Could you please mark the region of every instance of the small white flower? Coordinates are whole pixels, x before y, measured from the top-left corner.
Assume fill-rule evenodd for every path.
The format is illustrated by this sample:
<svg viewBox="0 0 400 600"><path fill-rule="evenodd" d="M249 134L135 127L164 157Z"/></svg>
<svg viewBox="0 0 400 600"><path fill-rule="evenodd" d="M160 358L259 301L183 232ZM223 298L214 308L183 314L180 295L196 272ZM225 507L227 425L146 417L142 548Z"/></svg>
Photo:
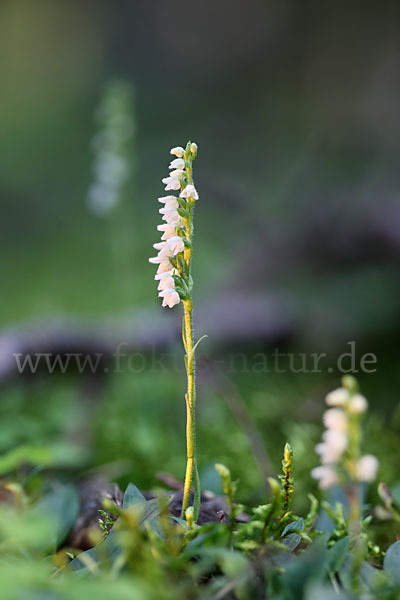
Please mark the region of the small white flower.
<svg viewBox="0 0 400 600"><path fill-rule="evenodd" d="M166 241L158 243L153 245L155 248L159 250L159 257L173 257L184 250L184 243L181 237L177 236L173 236Z"/></svg>
<svg viewBox="0 0 400 600"><path fill-rule="evenodd" d="M149 258L149 262L153 264L158 264L157 274L161 274L165 272L170 272L172 267L171 263L169 259L169 256L162 256L160 252L156 257Z"/></svg>
<svg viewBox="0 0 400 600"><path fill-rule="evenodd" d="M331 429L337 431L346 432L348 428L348 420L345 412L338 408L332 408L324 412L323 418L323 422L326 428Z"/></svg>
<svg viewBox="0 0 400 600"><path fill-rule="evenodd" d="M180 196L182 198L187 198L189 197L195 199L193 200L198 200L199 197L195 187L193 185L189 184L181 191Z"/></svg>
<svg viewBox="0 0 400 600"><path fill-rule="evenodd" d="M172 160L169 166L170 169L182 169L182 171L185 167L185 161L181 158L177 158L173 160Z"/></svg>
<svg viewBox="0 0 400 600"><path fill-rule="evenodd" d="M345 388L339 388L327 394L325 401L328 406L345 406L350 398L350 394Z"/></svg>
<svg viewBox="0 0 400 600"><path fill-rule="evenodd" d="M334 447L329 446L329 444L325 443L320 443L315 446L315 451L320 457L322 465L331 464L335 464L339 462L341 458L342 454Z"/></svg>
<svg viewBox="0 0 400 600"><path fill-rule="evenodd" d="M158 212L162 215L168 214L171 213L177 213L177 209L173 207L163 206L164 207L160 207Z"/></svg>
<svg viewBox="0 0 400 600"><path fill-rule="evenodd" d="M164 259L158 255L156 257L152 257L148 259L150 263L155 264L160 264Z"/></svg>
<svg viewBox="0 0 400 600"><path fill-rule="evenodd" d="M179 158L182 158L184 154L184 150L183 147L179 147L179 146L171 149L170 152L171 155L174 155Z"/></svg>
<svg viewBox="0 0 400 600"><path fill-rule="evenodd" d="M323 434L323 443L318 444L315 448L316 453L321 456L321 462L324 464L330 464L339 462L345 449L347 448L348 440L346 435L341 432L328 429Z"/></svg>
<svg viewBox="0 0 400 600"><path fill-rule="evenodd" d="M348 443L348 438L346 434L342 432L333 430L328 428L322 435L322 440L327 444L332 455L337 455L339 459L347 447Z"/></svg>
<svg viewBox="0 0 400 600"><path fill-rule="evenodd" d="M153 244L153 248L155 248L157 250L163 250L161 249L165 248L167 242L157 242L157 244Z"/></svg>
<svg viewBox="0 0 400 600"><path fill-rule="evenodd" d="M185 177L185 173L184 171L180 169L178 169L171 171L170 176L171 177L180 180L184 178Z"/></svg>
<svg viewBox="0 0 400 600"><path fill-rule="evenodd" d="M162 306L164 307L169 306L167 307L171 308L180 302L180 298L178 293L177 293L175 289L169 288L159 292L159 296L163 298Z"/></svg>
<svg viewBox="0 0 400 600"><path fill-rule="evenodd" d="M178 236L174 236L174 237L169 238L167 242L168 246L171 250L173 255L174 256L179 253L184 251L185 246L182 238Z"/></svg>
<svg viewBox="0 0 400 600"><path fill-rule="evenodd" d="M160 209L159 210L160 214L164 215L163 216L162 218L167 222L167 224L173 225L178 223L181 221L180 216L176 209L172 208L165 207Z"/></svg>
<svg viewBox="0 0 400 600"><path fill-rule="evenodd" d="M166 272L170 272L172 266L170 262L169 258L162 258L162 259L159 264L159 266L157 270L157 275Z"/></svg>
<svg viewBox="0 0 400 600"><path fill-rule="evenodd" d="M361 394L354 394L356 395L352 396L349 402L348 407L349 412L354 414L358 414L362 413L366 411L368 407L368 402L366 398Z"/></svg>
<svg viewBox="0 0 400 600"><path fill-rule="evenodd" d="M192 154L197 154L197 152L198 148L196 143L192 143L190 147L190 150Z"/></svg>
<svg viewBox="0 0 400 600"><path fill-rule="evenodd" d="M167 242L165 242L166 245L160 250L159 255L162 259L171 258L174 256L172 248L169 246Z"/></svg>
<svg viewBox="0 0 400 600"><path fill-rule="evenodd" d="M179 203L176 197L171 195L170 195L158 198L159 203L164 203L165 207L172 208L177 208L179 207Z"/></svg>
<svg viewBox="0 0 400 600"><path fill-rule="evenodd" d="M180 215L176 212L170 212L163 215L163 220L167 222L166 223L171 225L178 226L181 222Z"/></svg>
<svg viewBox="0 0 400 600"><path fill-rule="evenodd" d="M161 238L161 240L167 240L172 237L176 235L176 227L181 224L179 222L176 224L171 224L167 223L157 226L157 230L163 232L163 234Z"/></svg>
<svg viewBox="0 0 400 600"><path fill-rule="evenodd" d="M338 477L335 469L329 466L325 465L323 466L319 466L312 469L311 474L313 479L319 480L319 487L322 489L326 489L338 483Z"/></svg>
<svg viewBox="0 0 400 600"><path fill-rule="evenodd" d="M179 190L181 186L180 183L179 179L177 179L173 177L165 177L167 178L163 178L162 182L166 187L165 186L166 191L171 190Z"/></svg>
<svg viewBox="0 0 400 600"><path fill-rule="evenodd" d="M175 282L173 278L169 275L168 276L161 278L157 289L161 291L168 289L174 289L175 285Z"/></svg>
<svg viewBox="0 0 400 600"><path fill-rule="evenodd" d="M376 479L379 463L376 457L372 455L365 455L360 458L357 464L356 471L358 480L361 481L371 483Z"/></svg>
<svg viewBox="0 0 400 600"><path fill-rule="evenodd" d="M154 277L155 280L161 280L168 277L172 277L173 274L175 274L175 269L170 269L172 270L156 274Z"/></svg>

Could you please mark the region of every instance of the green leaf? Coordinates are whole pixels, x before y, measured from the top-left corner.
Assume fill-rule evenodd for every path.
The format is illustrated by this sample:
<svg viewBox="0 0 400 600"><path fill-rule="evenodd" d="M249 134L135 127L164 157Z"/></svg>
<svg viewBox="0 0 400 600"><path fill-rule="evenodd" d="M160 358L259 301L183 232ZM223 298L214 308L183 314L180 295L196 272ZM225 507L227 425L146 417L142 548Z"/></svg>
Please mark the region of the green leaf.
<svg viewBox="0 0 400 600"><path fill-rule="evenodd" d="M129 483L124 494L123 505L123 510L140 503L146 502L145 498L138 488L132 483Z"/></svg>
<svg viewBox="0 0 400 600"><path fill-rule="evenodd" d="M390 490L392 497L394 501L397 506L400 506L400 482L398 481L392 486Z"/></svg>
<svg viewBox="0 0 400 600"><path fill-rule="evenodd" d="M182 553L186 556L196 556L200 551L206 547L210 547L221 546L226 547L230 540L231 534L229 526L225 523L211 523L207 523L199 528L198 532L195 538L191 540Z"/></svg>
<svg viewBox="0 0 400 600"><path fill-rule="evenodd" d="M385 556L383 566L384 566L384 570L391 578L394 583L399 584L400 582L400 541L395 541L388 549Z"/></svg>
<svg viewBox="0 0 400 600"><path fill-rule="evenodd" d="M139 527L144 527L147 522L153 530L154 529L162 538L163 534L161 527L160 527L158 518L160 513L160 504L159 499L155 498L153 499L132 505L126 510L138 511L140 514L138 521Z"/></svg>
<svg viewBox="0 0 400 600"><path fill-rule="evenodd" d="M186 520L179 518L180 517L171 516L171 519L178 523L178 524L183 526L186 530L188 527Z"/></svg>
<svg viewBox="0 0 400 600"><path fill-rule="evenodd" d="M374 567L365 561L361 565L360 573L362 582L371 590L381 588L387 584L387 579L382 571Z"/></svg>
<svg viewBox="0 0 400 600"><path fill-rule="evenodd" d="M325 540L317 540L313 545L308 548L305 552L298 556L294 556L293 560L286 565L285 572L281 577L282 583L289 589L289 594L285 595L285 598L301 599L307 597L304 591L309 585L322 582L324 575L323 565L326 559Z"/></svg>
<svg viewBox="0 0 400 600"><path fill-rule="evenodd" d="M301 536L297 533L294 533L287 535L282 542L285 546L286 546L293 552L299 544L301 540Z"/></svg>
<svg viewBox="0 0 400 600"><path fill-rule="evenodd" d="M349 548L350 539L348 536L341 539L332 546L328 551L327 557L326 566L328 573L333 574L337 572L340 568L342 564L345 559Z"/></svg>
<svg viewBox="0 0 400 600"><path fill-rule="evenodd" d="M304 530L304 521L301 517L299 520L293 521L288 524L284 529L281 536L285 538L281 542L293 552L299 544L301 540L301 536L298 532Z"/></svg>
<svg viewBox="0 0 400 600"><path fill-rule="evenodd" d="M72 527L78 515L79 507L79 499L75 487L68 485L58 485L55 489L43 497L33 508L33 512L49 519L53 524L51 537L48 548L54 553L58 546L64 541Z"/></svg>
<svg viewBox="0 0 400 600"><path fill-rule="evenodd" d="M83 552L82 552L75 558L70 562L69 567L74 571L82 571L82 574L87 571L92 574L99 572L98 551L96 547Z"/></svg>
<svg viewBox="0 0 400 600"><path fill-rule="evenodd" d="M284 537L290 531L303 531L304 529L304 520L301 518L297 520L290 522L284 529L282 533L281 537Z"/></svg>

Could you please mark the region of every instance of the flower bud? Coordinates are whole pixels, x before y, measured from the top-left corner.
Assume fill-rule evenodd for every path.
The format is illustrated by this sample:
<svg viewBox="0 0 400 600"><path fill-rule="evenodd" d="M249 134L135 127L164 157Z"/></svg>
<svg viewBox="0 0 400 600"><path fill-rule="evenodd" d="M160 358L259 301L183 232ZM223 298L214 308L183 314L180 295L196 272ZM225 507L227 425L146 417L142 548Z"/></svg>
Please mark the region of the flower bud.
<svg viewBox="0 0 400 600"><path fill-rule="evenodd" d="M220 463L218 463L214 465L214 466L219 475L220 475L221 479L230 479L230 472L228 468L224 465Z"/></svg>
<svg viewBox="0 0 400 600"><path fill-rule="evenodd" d="M186 521L189 529L192 529L195 524L194 517L194 508L195 507L191 506L186 509L185 514Z"/></svg>
<svg viewBox="0 0 400 600"><path fill-rule="evenodd" d="M359 389L357 380L353 376L349 375L346 375L342 377L342 386L349 391L350 394L357 394Z"/></svg>
<svg viewBox="0 0 400 600"><path fill-rule="evenodd" d="M390 491L384 482L380 482L378 486L378 494L380 498L384 505L387 509L391 508L391 507L393 503L393 499L392 495Z"/></svg>
<svg viewBox="0 0 400 600"><path fill-rule="evenodd" d="M286 443L284 447L284 455L283 462L285 463L284 468L289 468L292 466L293 462L293 451L289 443Z"/></svg>

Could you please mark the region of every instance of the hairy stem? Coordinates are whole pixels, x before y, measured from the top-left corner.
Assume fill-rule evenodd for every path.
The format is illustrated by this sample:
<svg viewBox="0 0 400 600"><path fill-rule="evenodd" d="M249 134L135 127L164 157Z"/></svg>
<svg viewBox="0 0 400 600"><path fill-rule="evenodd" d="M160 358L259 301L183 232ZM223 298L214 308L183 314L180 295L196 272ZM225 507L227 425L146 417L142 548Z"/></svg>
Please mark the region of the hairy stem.
<svg viewBox="0 0 400 600"><path fill-rule="evenodd" d="M182 519L186 511L189 506L192 483L194 483L194 520L197 521L200 510L200 482L197 468L196 455L196 393L195 370L195 354L196 346L194 340L192 314L192 287L191 268L193 233L194 229L193 220L194 199L188 198L186 205L186 212L183 217L185 234L185 245L181 275L184 280L187 294L186 299L182 300L184 309L183 328L183 341L186 354L185 361L187 376L186 410L187 414L186 432L187 444L187 462L182 505ZM191 143L188 142L185 152L186 185L193 185Z"/></svg>
<svg viewBox="0 0 400 600"><path fill-rule="evenodd" d="M191 300L183 301L184 309L184 321L186 358L185 356L187 375L187 390L186 397L187 419L186 431L187 445L187 461L182 508L182 517L189 506L190 492L194 477L195 491L194 505L195 511L195 519L197 520L200 504L200 488L196 460L196 430L195 415L196 399L194 342L192 318L192 304Z"/></svg>

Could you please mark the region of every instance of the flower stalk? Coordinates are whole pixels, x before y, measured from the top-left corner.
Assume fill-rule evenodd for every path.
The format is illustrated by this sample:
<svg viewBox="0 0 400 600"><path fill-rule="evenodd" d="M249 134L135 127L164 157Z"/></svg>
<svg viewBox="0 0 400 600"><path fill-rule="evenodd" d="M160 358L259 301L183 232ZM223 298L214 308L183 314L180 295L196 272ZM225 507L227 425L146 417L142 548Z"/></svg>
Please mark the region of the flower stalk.
<svg viewBox="0 0 400 600"><path fill-rule="evenodd" d="M155 278L158 282L159 295L163 300L162 305L171 308L182 301L184 313L182 328L182 335L185 352L185 363L187 376L186 409L187 416L186 433L187 460L182 507L182 519L186 514L189 507L191 487L194 483L194 495L193 518L197 521L200 509L200 485L196 461L196 379L195 351L199 341L194 343L193 322L192 312L193 308L192 296L193 280L191 274L193 239L193 214L198 195L193 183L193 161L197 154L197 145L188 141L186 148L174 147L170 153L176 157L170 164L171 174L162 180L168 190L179 191L179 197L171 195L159 198L164 207L159 210L165 223L159 226L158 230L163 232L161 242L153 245L159 251L157 256L148 260L159 266Z"/></svg>
<svg viewBox="0 0 400 600"><path fill-rule="evenodd" d="M190 299L183 301L184 311L184 320L183 329L184 333L185 361L187 376L187 392L185 397L186 401L187 417L186 433L187 447L187 461L182 508L182 515L184 514L189 505L192 482L194 479L194 514L196 522L197 520L200 508L200 486L196 460L196 393L195 370L195 351L192 318L192 300Z"/></svg>
<svg viewBox="0 0 400 600"><path fill-rule="evenodd" d="M342 485L347 496L349 509L347 528L351 537L353 549L352 574L352 589L358 593L360 585L360 569L367 550L365 542L362 536L362 513L360 499L360 483L372 483L376 478L378 467L378 461L375 456L368 454L362 455L361 450L363 438L362 425L362 420L368 406L367 400L359 391L357 381L349 375L342 378L342 387L335 390L327 395L326 402L330 408L325 412L323 418L326 429L323 435L323 442L316 446L316 452L320 455L322 464L312 470L312 476L319 481L320 489L326 489L334 485Z"/></svg>

